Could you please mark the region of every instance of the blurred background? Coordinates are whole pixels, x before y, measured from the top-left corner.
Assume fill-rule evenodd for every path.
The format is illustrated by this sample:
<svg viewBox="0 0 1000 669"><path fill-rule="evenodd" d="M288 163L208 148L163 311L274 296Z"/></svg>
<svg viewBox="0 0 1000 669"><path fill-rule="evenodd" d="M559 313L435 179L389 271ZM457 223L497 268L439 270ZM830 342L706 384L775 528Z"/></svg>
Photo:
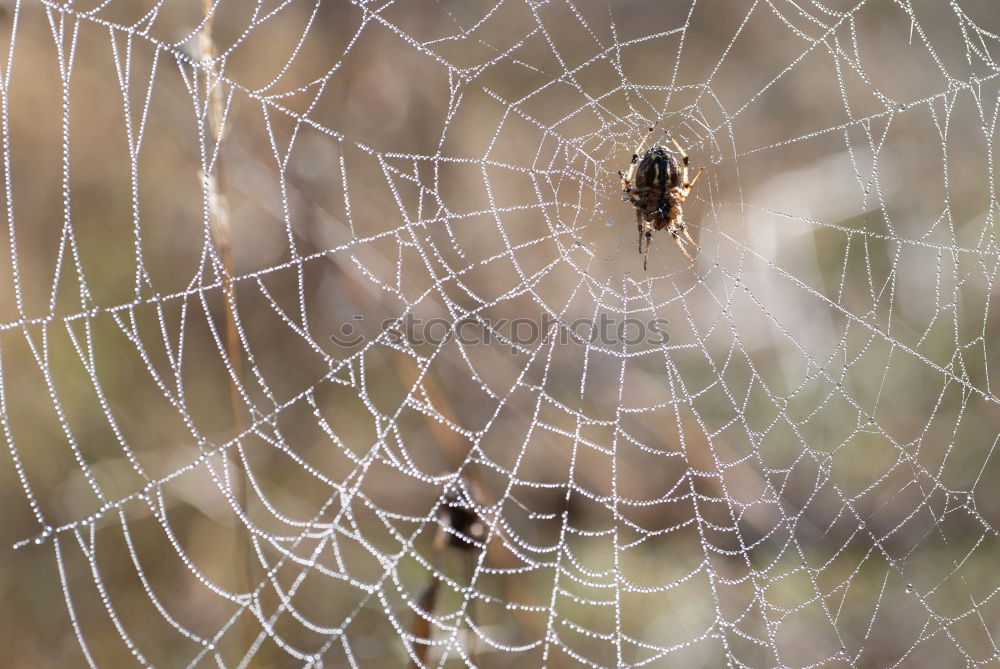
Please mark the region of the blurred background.
<svg viewBox="0 0 1000 669"><path fill-rule="evenodd" d="M750 0L413 0L394 2L183 0L5 1L0 25L0 102L4 181L0 284L0 417L9 466L0 468L0 643L11 667L364 666L939 667L998 662L998 439L995 192L999 9L989 0L826 1ZM698 249L690 263L664 231L655 235L644 272L633 213L618 179L651 126L655 143L669 130L704 172L683 208ZM665 320L668 341L570 340L563 322ZM389 323L470 323L483 341L426 340ZM512 342L511 318L539 324L537 337Z"/></svg>

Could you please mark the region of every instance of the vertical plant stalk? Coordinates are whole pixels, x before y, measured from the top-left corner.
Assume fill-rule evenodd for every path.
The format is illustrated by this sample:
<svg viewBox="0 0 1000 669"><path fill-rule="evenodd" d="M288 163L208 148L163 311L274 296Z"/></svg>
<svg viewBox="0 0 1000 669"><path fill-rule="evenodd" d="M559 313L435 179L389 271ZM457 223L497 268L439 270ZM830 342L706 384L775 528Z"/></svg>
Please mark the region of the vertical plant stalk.
<svg viewBox="0 0 1000 669"><path fill-rule="evenodd" d="M200 56L205 69L209 127L216 151L215 168L204 175L208 198L211 231L216 249L222 263L222 275L225 310L225 334L227 353L232 371L229 396L233 423L233 434L238 455L232 458L235 469L239 472L236 496L238 504L249 517L248 498L248 476L242 464L245 457L240 439L244 429L242 402L238 384L242 383L242 357L236 319L236 298L231 243L231 221L229 208L222 182L222 152L224 101L215 62L215 48L212 31L213 25L213 0L203 0L204 25L199 37ZM249 541L244 547L236 535L235 571L242 582L238 582L237 588L248 593L254 589L253 561ZM251 648L258 633L248 610L243 617L243 641L246 648ZM256 658L250 658L249 667L257 665Z"/></svg>

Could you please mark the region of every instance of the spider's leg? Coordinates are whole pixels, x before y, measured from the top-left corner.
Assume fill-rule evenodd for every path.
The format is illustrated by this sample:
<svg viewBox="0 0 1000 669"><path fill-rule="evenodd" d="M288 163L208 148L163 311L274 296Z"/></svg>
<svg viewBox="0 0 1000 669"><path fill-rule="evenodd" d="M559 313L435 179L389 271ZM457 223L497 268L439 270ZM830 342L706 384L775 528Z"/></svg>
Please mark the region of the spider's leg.
<svg viewBox="0 0 1000 669"><path fill-rule="evenodd" d="M676 211L675 218L672 222L673 224L672 231L681 233L687 241L696 248L700 248L696 242L691 237L686 228L683 216L683 212L680 205L676 205Z"/></svg>
<svg viewBox="0 0 1000 669"><path fill-rule="evenodd" d="M644 229L644 224L641 213L637 208L636 210L636 215L639 234L638 245L638 250L641 255L642 252L642 240Z"/></svg>
<svg viewBox="0 0 1000 669"><path fill-rule="evenodd" d="M646 241L646 246L645 251L643 256L644 264L644 271L648 270L647 269L647 263L649 250L651 242L652 234L650 223L647 221L644 226L645 230L644 232ZM640 248L641 244L642 235L640 235Z"/></svg>
<svg viewBox="0 0 1000 669"><path fill-rule="evenodd" d="M627 175L621 177L621 172L619 172L626 190L630 190L632 180L634 180L640 159L643 155L645 146L652 134L655 126L649 127L647 135L642 140L633 153Z"/></svg>
<svg viewBox="0 0 1000 669"><path fill-rule="evenodd" d="M689 164L689 156L683 148L673 136L673 135L668 132L667 135L668 139L673 143L679 152L682 158L683 166L686 168Z"/></svg>
<svg viewBox="0 0 1000 669"><path fill-rule="evenodd" d="M703 172L705 168L699 168L693 179L689 182L685 182L683 185L684 189L689 191L694 185Z"/></svg>
<svg viewBox="0 0 1000 669"><path fill-rule="evenodd" d="M656 123L652 126L648 127L648 132L633 153L627 175L623 175L621 171L618 172L623 184L623 190L630 193L631 191L631 182L634 180L640 159L643 154L645 145L653 134Z"/></svg>
<svg viewBox="0 0 1000 669"><path fill-rule="evenodd" d="M681 226L680 230L686 239L690 244L696 248L700 248L697 243L693 240L686 229L686 226Z"/></svg>
<svg viewBox="0 0 1000 669"><path fill-rule="evenodd" d="M630 199L631 189L631 181L632 173L635 168L633 166L629 168L629 174L627 177L622 171L618 171L622 186L622 194L621 196L623 201L627 201Z"/></svg>
<svg viewBox="0 0 1000 669"><path fill-rule="evenodd" d="M682 243L681 239L675 231L671 231L671 234L675 242L680 249L684 254L688 260L694 262L692 257Z"/></svg>
<svg viewBox="0 0 1000 669"><path fill-rule="evenodd" d="M688 259L692 259L688 252L684 248L678 233L682 234L684 239L695 248L700 248L696 242L691 237L686 228L683 215L683 211L680 204L676 204L672 214L674 214L670 222L669 229L678 246L681 247Z"/></svg>
<svg viewBox="0 0 1000 669"><path fill-rule="evenodd" d="M670 189L670 193L678 204L683 203L689 196L693 186L704 170L700 167L693 180L690 182L684 181L681 186L676 186Z"/></svg>
<svg viewBox="0 0 1000 669"><path fill-rule="evenodd" d="M652 135L656 124L654 122L654 126L648 127L648 132L647 134L640 143L633 155L632 163L635 164L638 160L639 156L641 156L646 143Z"/></svg>

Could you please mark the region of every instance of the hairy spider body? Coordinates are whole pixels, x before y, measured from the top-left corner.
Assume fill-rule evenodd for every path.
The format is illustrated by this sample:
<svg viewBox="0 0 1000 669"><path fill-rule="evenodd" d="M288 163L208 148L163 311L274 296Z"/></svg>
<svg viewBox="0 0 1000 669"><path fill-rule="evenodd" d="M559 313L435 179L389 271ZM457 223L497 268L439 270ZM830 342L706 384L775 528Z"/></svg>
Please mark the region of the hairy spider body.
<svg viewBox="0 0 1000 669"><path fill-rule="evenodd" d="M697 249L697 245L687 232L681 207L703 170L699 169L692 180L688 180L689 157L677 141L668 134L668 138L680 153L680 161L664 146L655 146L644 152L643 148L650 135L644 139L634 153L627 173L618 172L623 186L622 199L631 202L635 208L639 232L639 252L643 253L644 271L647 267L648 254L653 230L667 230L688 259L693 260L684 245L684 239ZM643 236L646 240L645 253L642 248Z"/></svg>

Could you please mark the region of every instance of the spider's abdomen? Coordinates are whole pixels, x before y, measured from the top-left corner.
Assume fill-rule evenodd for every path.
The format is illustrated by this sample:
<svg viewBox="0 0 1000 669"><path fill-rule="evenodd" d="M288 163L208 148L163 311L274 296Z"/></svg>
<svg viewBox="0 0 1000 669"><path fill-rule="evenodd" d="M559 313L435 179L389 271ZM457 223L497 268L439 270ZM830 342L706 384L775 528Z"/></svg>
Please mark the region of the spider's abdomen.
<svg viewBox="0 0 1000 669"><path fill-rule="evenodd" d="M635 174L634 188L641 193L656 193L658 199L660 193L680 184L680 173L676 162L671 154L662 145L649 149L642 157Z"/></svg>

